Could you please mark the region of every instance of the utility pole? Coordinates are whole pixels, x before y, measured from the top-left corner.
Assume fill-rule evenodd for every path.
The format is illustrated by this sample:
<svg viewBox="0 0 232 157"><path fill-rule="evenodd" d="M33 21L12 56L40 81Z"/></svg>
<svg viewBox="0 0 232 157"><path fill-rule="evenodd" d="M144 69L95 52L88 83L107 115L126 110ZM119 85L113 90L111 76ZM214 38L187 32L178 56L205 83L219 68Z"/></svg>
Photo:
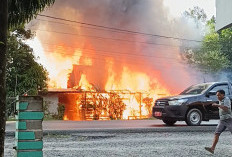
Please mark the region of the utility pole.
<svg viewBox="0 0 232 157"><path fill-rule="evenodd" d="M15 93L14 94L16 98L17 95L17 75L16 73L16 77L15 88Z"/></svg>

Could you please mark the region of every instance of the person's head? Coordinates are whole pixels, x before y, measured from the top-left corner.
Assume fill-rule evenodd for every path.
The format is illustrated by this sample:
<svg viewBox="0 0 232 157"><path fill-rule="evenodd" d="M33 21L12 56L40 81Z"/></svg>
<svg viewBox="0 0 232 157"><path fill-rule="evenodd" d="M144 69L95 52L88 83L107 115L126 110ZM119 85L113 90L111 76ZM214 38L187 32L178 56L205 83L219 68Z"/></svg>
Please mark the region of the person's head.
<svg viewBox="0 0 232 157"><path fill-rule="evenodd" d="M220 100L224 99L225 95L225 91L223 90L218 90L216 94L219 100Z"/></svg>

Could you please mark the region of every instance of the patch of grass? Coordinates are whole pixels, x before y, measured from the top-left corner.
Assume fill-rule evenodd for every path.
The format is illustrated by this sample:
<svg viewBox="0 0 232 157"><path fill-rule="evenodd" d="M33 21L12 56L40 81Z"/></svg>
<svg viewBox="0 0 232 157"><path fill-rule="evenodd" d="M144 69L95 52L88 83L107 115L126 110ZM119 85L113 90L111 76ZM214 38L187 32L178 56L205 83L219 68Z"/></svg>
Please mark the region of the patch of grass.
<svg viewBox="0 0 232 157"><path fill-rule="evenodd" d="M58 120L53 117L54 116L49 115L45 115L43 119L45 121L56 120Z"/></svg>
<svg viewBox="0 0 232 157"><path fill-rule="evenodd" d="M11 116L7 118L7 121L16 121L15 117Z"/></svg>

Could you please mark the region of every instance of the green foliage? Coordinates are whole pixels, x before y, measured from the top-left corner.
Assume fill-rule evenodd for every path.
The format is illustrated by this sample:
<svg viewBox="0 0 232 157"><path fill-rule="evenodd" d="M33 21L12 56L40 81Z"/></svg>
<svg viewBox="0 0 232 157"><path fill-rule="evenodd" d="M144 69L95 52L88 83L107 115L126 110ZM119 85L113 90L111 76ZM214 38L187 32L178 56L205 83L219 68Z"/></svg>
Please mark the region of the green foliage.
<svg viewBox="0 0 232 157"><path fill-rule="evenodd" d="M16 0L8 0L8 6L9 14L8 18L9 26L10 28L14 28L24 24L27 22L28 22L34 18L39 12L41 12L46 9L46 7L50 6L56 1L54 0Z"/></svg>
<svg viewBox="0 0 232 157"><path fill-rule="evenodd" d="M211 33L206 35L205 36L202 43L201 50L206 51L211 51L215 50L219 51L220 49L219 39L219 35L215 32Z"/></svg>
<svg viewBox="0 0 232 157"><path fill-rule="evenodd" d="M212 18L206 22L206 26L208 27L209 31L209 33L215 33L215 26L216 20L214 16L212 16Z"/></svg>
<svg viewBox="0 0 232 157"><path fill-rule="evenodd" d="M221 48L220 51L227 56L231 63L232 61L232 27L225 29L220 32L219 33L219 43Z"/></svg>
<svg viewBox="0 0 232 157"><path fill-rule="evenodd" d="M202 43L199 49L195 49L189 48L191 49L186 50L185 57L189 63L195 66L196 66L202 71L206 73L213 73L230 68L231 68L232 58L232 45L229 43L232 43L232 30L231 28L223 30L220 34L215 31L215 17L212 17L211 19L206 22L206 27L208 28L208 32L205 35L202 41ZM196 16L197 17L205 17L205 15L199 16L199 13L205 14L203 12L199 12Z"/></svg>
<svg viewBox="0 0 232 157"><path fill-rule="evenodd" d="M194 53L191 60L192 62L193 63L199 67L200 69L201 70L206 73L212 73L217 72L228 67L230 63L228 59L225 55L220 52L216 50L214 51L202 51L194 52Z"/></svg>
<svg viewBox="0 0 232 157"><path fill-rule="evenodd" d="M50 110L49 112L49 108L50 102L48 101L43 101L43 108L44 116L44 120L47 120L52 118L51 115Z"/></svg>
<svg viewBox="0 0 232 157"><path fill-rule="evenodd" d="M52 104L51 101L44 101L43 104L44 120L63 120L65 109L65 105L61 103L58 103L57 109L57 113L54 113L56 114L50 112L49 110L49 106Z"/></svg>
<svg viewBox="0 0 232 157"><path fill-rule="evenodd" d="M23 42L25 39L29 39L34 36L32 35L30 31L23 30L22 28L16 30L8 35L8 40L7 67L6 75L7 91L7 95L10 96L21 95L25 93L27 93L31 95L33 95L37 94L38 90L41 90L46 89L47 85L46 80L47 82L47 72L42 65L36 62L36 59L33 54L33 49Z"/></svg>
<svg viewBox="0 0 232 157"><path fill-rule="evenodd" d="M58 103L57 112L58 110L58 115L54 115L53 119L54 117L54 119L63 120L65 109L65 105L60 103Z"/></svg>

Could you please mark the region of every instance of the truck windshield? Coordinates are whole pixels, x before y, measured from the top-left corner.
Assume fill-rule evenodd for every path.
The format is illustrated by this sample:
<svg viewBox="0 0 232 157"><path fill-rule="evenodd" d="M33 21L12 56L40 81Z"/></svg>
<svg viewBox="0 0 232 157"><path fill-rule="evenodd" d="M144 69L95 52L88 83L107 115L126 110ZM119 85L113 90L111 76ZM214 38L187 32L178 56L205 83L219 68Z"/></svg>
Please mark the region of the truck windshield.
<svg viewBox="0 0 232 157"><path fill-rule="evenodd" d="M179 94L182 95L190 95L201 94L205 92L212 84L201 84L197 85L194 85L188 88L181 93Z"/></svg>

